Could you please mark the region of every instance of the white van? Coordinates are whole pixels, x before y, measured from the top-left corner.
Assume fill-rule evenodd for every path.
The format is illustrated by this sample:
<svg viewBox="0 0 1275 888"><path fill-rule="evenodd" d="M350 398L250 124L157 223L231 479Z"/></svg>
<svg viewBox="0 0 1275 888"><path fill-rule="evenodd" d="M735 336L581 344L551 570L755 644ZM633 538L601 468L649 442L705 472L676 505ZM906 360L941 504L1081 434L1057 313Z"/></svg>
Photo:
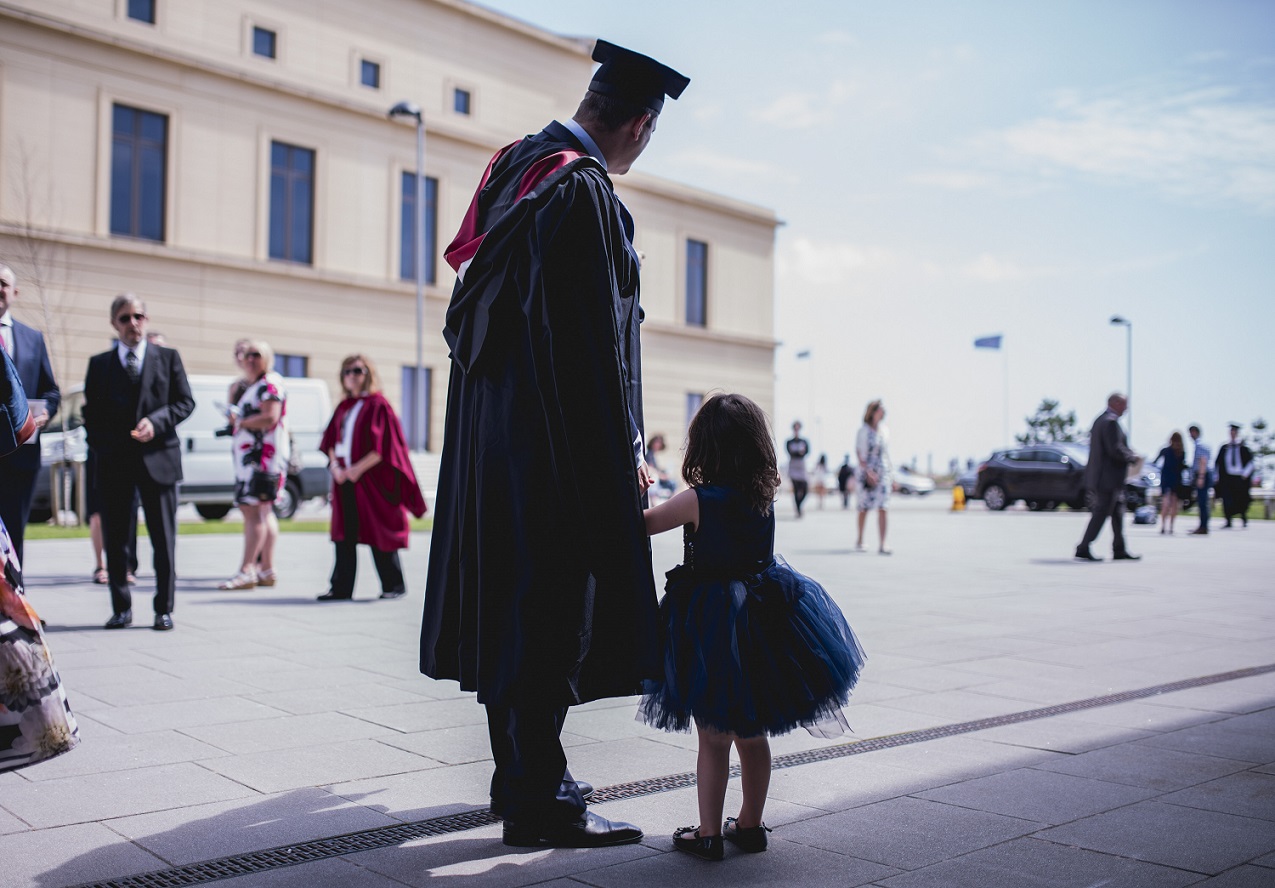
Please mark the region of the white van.
<svg viewBox="0 0 1275 888"><path fill-rule="evenodd" d="M222 518L233 509L234 473L230 436L217 434L228 427L224 409L229 386L235 377L228 375L190 375L189 380L195 401L195 411L176 428L181 441L184 480L179 487L179 502L194 504L199 515L213 521ZM320 379L285 377L286 417L296 455L292 463L301 470L290 474L274 507L279 517L290 518L302 501L328 495L330 483L326 457L317 449L332 412L328 385ZM42 464L31 515L32 521L46 521L50 514L49 465L61 461L83 461L85 456L82 385L64 393L62 404L41 436Z"/></svg>

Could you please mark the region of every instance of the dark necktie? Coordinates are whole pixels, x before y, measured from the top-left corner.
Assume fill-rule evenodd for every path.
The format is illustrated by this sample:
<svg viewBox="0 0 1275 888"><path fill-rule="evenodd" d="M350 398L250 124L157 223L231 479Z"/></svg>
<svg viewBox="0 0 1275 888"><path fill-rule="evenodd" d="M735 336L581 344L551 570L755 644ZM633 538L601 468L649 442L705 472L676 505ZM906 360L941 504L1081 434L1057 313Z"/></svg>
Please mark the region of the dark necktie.
<svg viewBox="0 0 1275 888"><path fill-rule="evenodd" d="M137 354L130 349L126 355L126 368L129 378L132 383L137 383L140 375Z"/></svg>

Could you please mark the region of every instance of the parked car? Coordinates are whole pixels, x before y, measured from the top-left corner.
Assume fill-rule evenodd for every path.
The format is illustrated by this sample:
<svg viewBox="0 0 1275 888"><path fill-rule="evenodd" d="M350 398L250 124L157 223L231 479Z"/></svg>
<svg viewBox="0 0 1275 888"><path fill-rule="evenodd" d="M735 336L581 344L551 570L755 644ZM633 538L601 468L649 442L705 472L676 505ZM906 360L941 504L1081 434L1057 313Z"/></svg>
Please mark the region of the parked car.
<svg viewBox="0 0 1275 888"><path fill-rule="evenodd" d="M927 476L915 472L904 466L896 466L894 470L894 485L897 492L904 495L913 495L924 496L932 492L935 488L935 482Z"/></svg>
<svg viewBox="0 0 1275 888"><path fill-rule="evenodd" d="M177 427L181 442L184 479L179 486L179 503L192 503L203 518L213 520L224 518L233 508L234 475L230 437L217 433L228 426L223 407L232 376L191 375L189 379L196 406L190 417ZM279 517L291 518L302 501L328 495L330 483L326 457L317 448L332 411L327 382L308 378L288 378L286 417L298 458L292 461L298 471L290 472L274 508ZM64 393L62 404L41 436L42 464L31 515L33 521L45 521L51 516L50 466L58 462L83 462L86 453L82 387L77 386ZM63 492L65 502L75 504L77 492L72 479L68 479Z"/></svg>
<svg viewBox="0 0 1275 888"><path fill-rule="evenodd" d="M1033 510L1053 509L1064 503L1074 509L1087 508L1087 498L1084 486L1084 471L1089 454L1087 445L1071 443L1029 444L1018 448L994 452L978 469L978 478L974 498L982 499L989 510L1001 510L1022 499ZM1126 483L1126 503L1130 509L1147 503L1149 492L1159 489L1159 471L1150 466L1139 475Z"/></svg>
<svg viewBox="0 0 1275 888"><path fill-rule="evenodd" d="M954 484L962 488L966 501L976 498L978 475L978 466L974 466L957 475Z"/></svg>

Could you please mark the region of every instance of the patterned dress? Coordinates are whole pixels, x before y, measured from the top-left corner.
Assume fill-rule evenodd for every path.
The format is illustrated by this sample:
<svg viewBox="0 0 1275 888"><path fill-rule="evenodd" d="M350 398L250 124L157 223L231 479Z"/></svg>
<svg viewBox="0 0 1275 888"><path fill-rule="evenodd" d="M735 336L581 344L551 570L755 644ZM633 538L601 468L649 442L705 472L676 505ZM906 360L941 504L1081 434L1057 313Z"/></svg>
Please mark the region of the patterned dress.
<svg viewBox="0 0 1275 888"><path fill-rule="evenodd" d="M280 490L285 480L290 455L289 440L286 422L286 396L281 376L273 372L268 372L258 380L249 384L237 403L241 419L248 419L261 413L263 404L269 401L279 401L283 405L280 422L271 430L252 430L237 428L233 438L236 485L236 502L249 505L261 502L263 497L252 494L250 486L255 472L278 476Z"/></svg>
<svg viewBox="0 0 1275 888"><path fill-rule="evenodd" d="M71 750L79 743L78 728L43 633L39 617L23 593L20 567L4 524L0 521L0 772L27 766Z"/></svg>
<svg viewBox="0 0 1275 888"><path fill-rule="evenodd" d="M857 475L858 489L858 510L863 511L887 508L892 484L892 466L888 451L888 436L883 426L877 430L865 423L859 431L856 445L859 467ZM877 483L870 488L867 484L867 469L873 470L877 477Z"/></svg>

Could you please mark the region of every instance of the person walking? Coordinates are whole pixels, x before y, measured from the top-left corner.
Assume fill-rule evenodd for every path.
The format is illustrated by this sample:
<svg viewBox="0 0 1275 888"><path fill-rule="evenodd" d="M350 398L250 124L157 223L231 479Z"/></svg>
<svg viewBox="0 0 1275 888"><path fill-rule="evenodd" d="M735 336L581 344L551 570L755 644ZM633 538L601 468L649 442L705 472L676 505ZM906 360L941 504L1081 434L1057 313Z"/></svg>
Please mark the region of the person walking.
<svg viewBox="0 0 1275 888"><path fill-rule="evenodd" d="M1201 438L1201 430L1198 425L1193 424L1187 429L1194 445L1191 463L1192 484L1194 488L1199 516L1199 526L1188 533L1192 535L1208 535L1211 514L1210 489L1213 483L1212 470L1213 472L1211 447Z"/></svg>
<svg viewBox="0 0 1275 888"><path fill-rule="evenodd" d="M810 443L801 435L802 425L800 421L795 421L792 425L793 436L784 445L789 458L788 469L788 476L791 483L794 498L796 517L801 519L803 503L808 494L809 484L805 460L810 451Z"/></svg>
<svg viewBox="0 0 1275 888"><path fill-rule="evenodd" d="M1085 470L1085 488L1093 493L1093 502L1090 519L1083 536L1075 551L1075 559L1094 563L1103 559L1092 554L1090 547L1099 534L1104 523L1110 518L1113 537L1113 560L1140 560L1141 556L1128 553L1123 528L1125 505L1124 489L1130 465L1137 463L1139 458L1128 446L1125 434L1118 421L1127 409L1128 401L1121 393L1114 393L1108 397L1107 408L1095 421L1091 429L1089 458Z"/></svg>
<svg viewBox="0 0 1275 888"><path fill-rule="evenodd" d="M60 390L54 378L44 338L40 331L19 322L12 316L12 307L19 295L16 275L9 266L0 264L0 349L10 356L18 378L28 398L43 401L43 410L32 410L36 431L28 445L21 448L0 463L0 515L8 529L17 561L22 562L26 527L41 465L40 431L57 411L61 398Z"/></svg>
<svg viewBox="0 0 1275 888"><path fill-rule="evenodd" d="M841 497L843 510L848 510L852 491L851 482L854 477L854 470L851 465L850 456L847 452L844 457L843 462L838 470L837 477L837 484L839 493Z"/></svg>
<svg viewBox="0 0 1275 888"><path fill-rule="evenodd" d="M235 502L243 516L244 542L242 562L236 573L217 587L223 590L249 589L258 586L273 587L277 581L273 558L279 535L278 520L273 507L285 482L290 455L290 440L286 424L286 393L282 377L270 369L273 365L273 351L265 340L248 340L242 353L243 386L230 418L233 431L231 448L235 475Z"/></svg>
<svg viewBox="0 0 1275 888"><path fill-rule="evenodd" d="M175 567L177 486L182 477L180 441L175 427L189 416L196 404L178 351L146 342L148 319L143 301L128 292L116 297L110 308L111 322L119 338L116 347L90 358L84 385L84 418L88 444L97 451L102 509L101 516L113 613L104 628L119 629L132 625L132 596L127 582L129 511L133 507L135 490L139 496L153 550L156 579L154 630L172 630L176 575Z"/></svg>
<svg viewBox="0 0 1275 888"><path fill-rule="evenodd" d="M858 530L856 550L864 551L864 535L868 512L875 509L878 513L879 555L889 555L893 552L886 547L889 499L892 485L892 466L888 449L888 432L883 423L886 412L881 399L870 401L865 411L864 421L856 437L856 454L859 466L857 482Z"/></svg>
<svg viewBox="0 0 1275 888"><path fill-rule="evenodd" d="M1229 441L1220 448L1216 462L1217 489L1223 505L1224 528L1233 527L1233 517L1240 517L1244 527L1248 526L1248 510L1251 500L1252 475L1255 467L1252 451L1240 438L1241 424L1229 423Z"/></svg>
<svg viewBox="0 0 1275 888"><path fill-rule="evenodd" d="M443 332L451 350L451 376L421 634L421 671L434 678L456 680L486 707L494 764L491 811L504 820L503 843L518 847L593 847L640 842L643 832L632 824L611 821L585 809L585 792L567 769L560 734L569 705L630 694L659 667L656 595L641 503L652 481L643 456L638 254L633 245L633 219L615 193L610 176L626 173L649 144L666 97L680 97L689 79L650 58L599 39L592 54L600 64L574 117L504 148L493 159L445 258L459 274Z"/></svg>
<svg viewBox="0 0 1275 888"><path fill-rule="evenodd" d="M380 381L374 363L364 354L354 354L342 359L340 381L345 397L337 406L321 440L319 449L328 455L333 490L330 532L336 554L328 591L316 599L320 601L350 600L353 596L357 569L357 545L361 543L371 547L374 566L380 579L382 600L404 597L407 590L398 551L409 546L410 525L406 514L423 517L427 506L418 485L401 422L380 390Z"/></svg>
<svg viewBox="0 0 1275 888"><path fill-rule="evenodd" d="M761 409L745 396L729 394L710 397L693 418L682 471L690 488L644 513L650 534L684 527L684 563L670 571L660 614L667 638L662 676L645 684L639 714L649 725L671 731L697 730L699 748L697 774L699 825L676 830L673 847L706 860L723 860L725 840L748 852L766 851L768 828L762 820L772 765L768 737L802 726L818 737L831 738L849 729L842 711L865 663L865 654L837 605L817 582L793 570L774 550L775 519L773 501L780 480L767 420ZM732 745L739 754L743 799L737 815L722 821Z"/></svg>
<svg viewBox="0 0 1275 888"><path fill-rule="evenodd" d="M828 490L827 481L829 468L826 454L820 454L812 474L813 489L818 501L819 509L823 511Z"/></svg>
<svg viewBox="0 0 1275 888"><path fill-rule="evenodd" d="M1180 503L1178 492L1182 485L1182 476L1185 465L1184 439L1179 431L1174 431L1170 437L1168 445L1159 452L1155 462L1160 467L1160 488L1161 492L1160 515L1161 523L1160 534L1172 534Z"/></svg>

